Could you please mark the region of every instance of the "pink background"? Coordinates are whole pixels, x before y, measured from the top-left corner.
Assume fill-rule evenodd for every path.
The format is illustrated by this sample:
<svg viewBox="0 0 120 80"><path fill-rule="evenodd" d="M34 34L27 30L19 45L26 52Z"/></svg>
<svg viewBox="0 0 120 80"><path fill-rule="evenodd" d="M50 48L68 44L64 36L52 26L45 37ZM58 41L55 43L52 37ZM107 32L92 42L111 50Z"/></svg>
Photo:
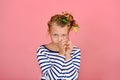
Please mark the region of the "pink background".
<svg viewBox="0 0 120 80"><path fill-rule="evenodd" d="M0 0L0 80L39 80L41 75L40 72L39 66L36 57L36 49L42 44L47 43L50 41L49 36L47 32L47 21L49 20L50 16L54 15L56 13L60 13L63 11L67 11L73 14L73 15L79 24L80 26L78 33L71 32L71 39L73 43L81 48L81 52L82 54L81 59L81 63L79 80L120 80L120 21L120 0Z"/></svg>

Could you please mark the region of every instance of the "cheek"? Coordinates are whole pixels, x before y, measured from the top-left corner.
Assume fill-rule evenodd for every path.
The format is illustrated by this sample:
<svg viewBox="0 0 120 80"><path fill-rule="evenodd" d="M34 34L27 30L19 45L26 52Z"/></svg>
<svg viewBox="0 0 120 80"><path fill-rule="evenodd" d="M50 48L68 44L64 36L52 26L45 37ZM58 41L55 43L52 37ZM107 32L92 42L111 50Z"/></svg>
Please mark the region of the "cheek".
<svg viewBox="0 0 120 80"><path fill-rule="evenodd" d="M58 39L54 37L51 37L52 42L54 43L58 43Z"/></svg>
<svg viewBox="0 0 120 80"><path fill-rule="evenodd" d="M68 39L68 36L65 36L62 38L67 39Z"/></svg>
<svg viewBox="0 0 120 80"><path fill-rule="evenodd" d="M69 36L63 36L63 39L69 39Z"/></svg>

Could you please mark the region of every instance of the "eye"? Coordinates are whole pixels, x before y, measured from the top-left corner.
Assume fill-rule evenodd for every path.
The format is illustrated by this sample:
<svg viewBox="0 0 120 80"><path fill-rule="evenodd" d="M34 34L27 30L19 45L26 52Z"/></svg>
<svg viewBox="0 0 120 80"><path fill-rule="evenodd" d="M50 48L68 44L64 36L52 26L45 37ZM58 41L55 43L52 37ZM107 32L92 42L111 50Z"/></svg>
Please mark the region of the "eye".
<svg viewBox="0 0 120 80"><path fill-rule="evenodd" d="M55 37L59 35L57 34L53 34L54 37L55 35Z"/></svg>
<svg viewBox="0 0 120 80"><path fill-rule="evenodd" d="M66 34L62 34L63 37L68 36Z"/></svg>

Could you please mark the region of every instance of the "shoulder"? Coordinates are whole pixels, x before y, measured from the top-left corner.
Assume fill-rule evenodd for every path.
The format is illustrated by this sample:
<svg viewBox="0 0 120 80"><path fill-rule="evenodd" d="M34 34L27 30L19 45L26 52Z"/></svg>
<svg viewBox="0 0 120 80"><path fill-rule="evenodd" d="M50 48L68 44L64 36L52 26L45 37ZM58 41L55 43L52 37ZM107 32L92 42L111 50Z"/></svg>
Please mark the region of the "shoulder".
<svg viewBox="0 0 120 80"><path fill-rule="evenodd" d="M73 46L72 53L74 55L81 55L81 49L77 46Z"/></svg>
<svg viewBox="0 0 120 80"><path fill-rule="evenodd" d="M73 46L73 49L71 50L77 51L81 51L79 47L77 46Z"/></svg>
<svg viewBox="0 0 120 80"><path fill-rule="evenodd" d="M36 49L36 53L41 53L41 52L46 50L47 49L43 46L45 45L41 45Z"/></svg>

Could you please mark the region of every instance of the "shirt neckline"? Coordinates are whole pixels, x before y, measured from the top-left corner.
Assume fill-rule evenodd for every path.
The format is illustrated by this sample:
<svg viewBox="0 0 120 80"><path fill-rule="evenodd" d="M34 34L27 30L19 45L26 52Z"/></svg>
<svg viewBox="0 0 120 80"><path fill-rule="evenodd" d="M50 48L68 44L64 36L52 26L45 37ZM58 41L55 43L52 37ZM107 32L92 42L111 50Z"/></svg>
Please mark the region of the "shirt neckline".
<svg viewBox="0 0 120 80"><path fill-rule="evenodd" d="M43 45L44 48L51 52L58 53L59 53L59 51L55 51L50 49L45 46L47 45Z"/></svg>

